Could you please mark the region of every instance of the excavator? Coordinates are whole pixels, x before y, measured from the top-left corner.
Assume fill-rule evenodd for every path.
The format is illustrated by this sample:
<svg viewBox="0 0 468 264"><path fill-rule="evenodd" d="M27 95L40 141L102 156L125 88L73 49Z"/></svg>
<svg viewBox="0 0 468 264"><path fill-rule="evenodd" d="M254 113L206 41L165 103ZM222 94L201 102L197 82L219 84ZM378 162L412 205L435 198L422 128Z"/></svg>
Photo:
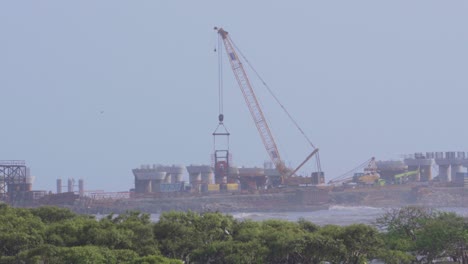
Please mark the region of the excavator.
<svg viewBox="0 0 468 264"><path fill-rule="evenodd" d="M265 148L271 160L280 176L279 184L274 185L287 185L287 179L295 177L297 171L305 165L312 157L316 157L317 173L322 174L321 169L320 161L318 153L319 149L315 147L297 123L279 101L265 82L259 75L242 53L238 49L230 37L229 33L222 28L215 27L214 30L217 31L219 38L223 44L233 72L236 80L242 92L244 98L261 138ZM243 64L243 62L246 62L257 76L283 110L306 139L312 148L312 152L294 169L288 168L281 158L278 148L256 96Z"/></svg>
<svg viewBox="0 0 468 264"><path fill-rule="evenodd" d="M400 174L398 174L394 176L395 182L395 184L403 184L407 182L411 176L414 176L420 173L419 169L417 169L417 170L405 172Z"/></svg>

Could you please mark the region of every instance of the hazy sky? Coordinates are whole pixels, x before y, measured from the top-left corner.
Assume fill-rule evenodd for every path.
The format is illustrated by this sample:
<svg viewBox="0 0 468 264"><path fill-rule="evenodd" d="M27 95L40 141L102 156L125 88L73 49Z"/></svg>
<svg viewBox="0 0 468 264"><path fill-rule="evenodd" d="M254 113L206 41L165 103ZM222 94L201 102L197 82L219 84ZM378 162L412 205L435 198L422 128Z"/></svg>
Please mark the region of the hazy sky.
<svg viewBox="0 0 468 264"><path fill-rule="evenodd" d="M311 139L321 150L322 166L328 180L358 165L373 155L379 160L399 159L401 155L421 151L468 151L468 123L466 116L468 105L468 3L464 1L395 0L384 1L111 1L0 1L0 139L0 160L25 159L36 179L33 189L54 190L56 178L84 178L88 190L123 191L134 187L131 169L143 164L210 164L213 147L212 133L217 124L218 113L216 36L213 26L224 27ZM261 166L268 157L226 60L224 66L225 96L225 122L231 133L231 151L236 165ZM256 90L284 158L292 167L301 162L310 151L302 137L251 75ZM310 173L313 165L308 165L301 171Z"/></svg>

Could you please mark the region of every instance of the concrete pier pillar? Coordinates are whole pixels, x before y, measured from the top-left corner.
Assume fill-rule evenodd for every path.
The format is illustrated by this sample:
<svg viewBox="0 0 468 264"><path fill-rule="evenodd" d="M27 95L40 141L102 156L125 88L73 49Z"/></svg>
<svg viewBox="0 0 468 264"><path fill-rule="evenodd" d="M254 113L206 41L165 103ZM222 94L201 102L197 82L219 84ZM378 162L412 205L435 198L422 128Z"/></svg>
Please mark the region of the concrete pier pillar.
<svg viewBox="0 0 468 264"><path fill-rule="evenodd" d="M449 182L450 180L451 175L450 172L450 165L439 165L439 180L442 182Z"/></svg>
<svg viewBox="0 0 468 264"><path fill-rule="evenodd" d="M179 165L172 165L172 166L167 168L167 172L171 175L171 183L178 183L183 181L182 178L184 170L184 167Z"/></svg>
<svg viewBox="0 0 468 264"><path fill-rule="evenodd" d="M419 182L421 178L421 172L420 167L422 166L408 165L408 171L415 171L419 170L419 172L411 179L414 181Z"/></svg>
<svg viewBox="0 0 468 264"><path fill-rule="evenodd" d="M71 178L68 179L67 191L69 192L73 192L74 190L73 186L74 182L75 181Z"/></svg>
<svg viewBox="0 0 468 264"><path fill-rule="evenodd" d="M201 166L200 168L201 176L201 180L203 184L212 184L213 182L214 173L211 167L209 166Z"/></svg>
<svg viewBox="0 0 468 264"><path fill-rule="evenodd" d="M187 171L189 174L189 181L191 185L192 191L193 192L201 192L201 189L202 181L200 165L191 165L186 167Z"/></svg>
<svg viewBox="0 0 468 264"><path fill-rule="evenodd" d="M421 175L421 179L420 180L425 182L433 180L432 179L432 166L421 166L421 170L420 171Z"/></svg>
<svg viewBox="0 0 468 264"><path fill-rule="evenodd" d="M405 159L404 161L405 163L408 167L408 171L418 171L418 172L415 176L411 178L411 180L416 181L427 181L431 179L432 179L432 166L434 162L433 158L432 158L435 154L428 152L425 157L422 153L415 153L413 157Z"/></svg>
<svg viewBox="0 0 468 264"><path fill-rule="evenodd" d="M79 179L79 196L82 197L84 196L84 191L85 193L84 186L84 181L83 179Z"/></svg>
<svg viewBox="0 0 468 264"><path fill-rule="evenodd" d="M171 175L170 174L166 174L166 175L164 179L164 183L171 183Z"/></svg>
<svg viewBox="0 0 468 264"><path fill-rule="evenodd" d="M56 184L56 189L57 189L56 193L58 194L62 193L62 179L57 179Z"/></svg>
<svg viewBox="0 0 468 264"><path fill-rule="evenodd" d="M201 173L198 171L196 172L189 173L189 179L190 183L195 184L201 183Z"/></svg>
<svg viewBox="0 0 468 264"><path fill-rule="evenodd" d="M151 180L146 180L145 183L145 191L143 192L147 193L151 193L152 191L152 184Z"/></svg>
<svg viewBox="0 0 468 264"><path fill-rule="evenodd" d="M462 172L462 165L454 164L452 164L451 167L451 176L449 181L451 181L455 179L457 174L458 173Z"/></svg>

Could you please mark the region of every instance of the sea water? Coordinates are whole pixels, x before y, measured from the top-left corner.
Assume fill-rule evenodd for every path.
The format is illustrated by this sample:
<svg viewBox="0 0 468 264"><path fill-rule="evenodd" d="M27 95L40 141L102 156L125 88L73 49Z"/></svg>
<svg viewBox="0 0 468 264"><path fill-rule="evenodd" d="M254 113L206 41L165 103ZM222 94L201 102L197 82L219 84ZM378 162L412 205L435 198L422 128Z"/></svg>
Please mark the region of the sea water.
<svg viewBox="0 0 468 264"><path fill-rule="evenodd" d="M255 221L260 221L272 219L291 221L298 221L300 218L322 226L329 224L345 226L346 225L362 223L363 224L372 224L376 219L384 214L389 208L381 208L362 206L338 206L336 205L324 210L297 212L247 212L249 213L240 212L228 213L236 219L242 220L247 219ZM468 207L444 207L435 209L446 212L453 212L464 217L468 217ZM157 222L159 219L160 214L151 214L152 221Z"/></svg>

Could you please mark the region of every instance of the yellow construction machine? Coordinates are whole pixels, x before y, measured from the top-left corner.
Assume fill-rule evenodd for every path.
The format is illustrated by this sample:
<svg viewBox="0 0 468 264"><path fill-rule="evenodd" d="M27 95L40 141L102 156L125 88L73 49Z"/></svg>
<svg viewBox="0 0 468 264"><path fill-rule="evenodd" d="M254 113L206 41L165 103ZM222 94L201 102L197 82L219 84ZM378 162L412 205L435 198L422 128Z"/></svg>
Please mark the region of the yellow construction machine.
<svg viewBox="0 0 468 264"><path fill-rule="evenodd" d="M380 176L378 172L375 157L373 157L354 169L328 182L329 185L366 185L383 184L379 182ZM356 171L363 171L364 172L358 172Z"/></svg>

